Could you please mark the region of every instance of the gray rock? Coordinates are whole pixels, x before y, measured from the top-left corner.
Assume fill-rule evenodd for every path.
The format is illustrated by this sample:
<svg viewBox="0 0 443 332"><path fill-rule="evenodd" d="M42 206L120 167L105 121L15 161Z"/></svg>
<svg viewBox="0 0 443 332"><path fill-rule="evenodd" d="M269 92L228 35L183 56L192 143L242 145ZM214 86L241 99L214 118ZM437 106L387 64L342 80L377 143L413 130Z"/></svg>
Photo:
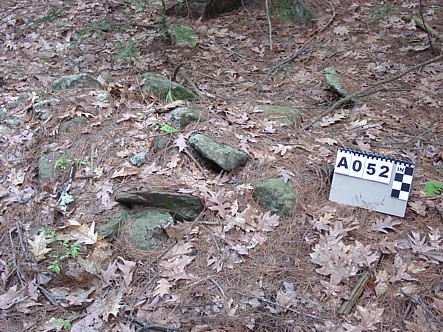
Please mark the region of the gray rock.
<svg viewBox="0 0 443 332"><path fill-rule="evenodd" d="M40 156L38 164L38 180L40 184L45 184L43 183L51 182L54 178L55 173L54 166L56 160L61 156L60 152L51 152Z"/></svg>
<svg viewBox="0 0 443 332"><path fill-rule="evenodd" d="M80 73L82 74L64 76L56 80L52 85L52 91L55 92L63 91L73 89L103 89L102 85L99 81L84 73Z"/></svg>
<svg viewBox="0 0 443 332"><path fill-rule="evenodd" d="M43 107L55 104L60 103L60 99L56 98L52 98L44 100L43 100L39 102L33 104L32 107L33 110L36 110Z"/></svg>
<svg viewBox="0 0 443 332"><path fill-rule="evenodd" d="M266 113L267 119L273 121L277 121L288 124L294 127L301 116L301 111L295 108L290 107L286 106L276 105L260 105L255 108L261 110Z"/></svg>
<svg viewBox="0 0 443 332"><path fill-rule="evenodd" d="M161 151L167 148L173 144L174 138L173 139L172 135L158 135L160 136L155 136L153 142L152 149L154 153Z"/></svg>
<svg viewBox="0 0 443 332"><path fill-rule="evenodd" d="M306 25L312 22L315 17L315 15L311 10L305 3L303 0L288 0L284 2L279 2L275 11L278 13L282 13L278 16L282 16L283 20L286 18L295 23L297 23L302 25ZM283 6L280 9L279 6Z"/></svg>
<svg viewBox="0 0 443 332"><path fill-rule="evenodd" d="M246 153L236 148L226 144L221 144L216 142L201 134L195 134L188 139L189 144L205 158L213 162L223 169L227 171L231 171L243 165L247 162L248 156Z"/></svg>
<svg viewBox="0 0 443 332"><path fill-rule="evenodd" d="M75 131L80 131L79 129L83 127L88 121L86 117L80 116L76 117L60 124L59 131L61 133L69 133Z"/></svg>
<svg viewBox="0 0 443 332"><path fill-rule="evenodd" d="M282 179L280 178L274 178L261 181L255 187L253 196L256 201L265 209L272 212L282 216L293 216L293 208L296 201L296 196L291 186Z"/></svg>
<svg viewBox="0 0 443 332"><path fill-rule="evenodd" d="M334 91L341 97L346 97L349 93L341 86L340 79L339 75L335 68L329 67L323 69L325 80L329 87ZM355 105L356 101L356 100L351 98L350 103Z"/></svg>
<svg viewBox="0 0 443 332"><path fill-rule="evenodd" d="M219 14L233 10L242 6L243 3L242 0L194 0L192 1L179 1L177 2L166 10L166 15L173 15L186 17L191 18L201 18L206 19L213 18L219 15Z"/></svg>
<svg viewBox="0 0 443 332"><path fill-rule="evenodd" d="M193 122L201 121L203 120L201 115L196 112L191 108L187 107L181 107L173 110L170 114L170 119L172 122L175 128L179 129L183 129L184 128Z"/></svg>
<svg viewBox="0 0 443 332"><path fill-rule="evenodd" d="M146 160L146 152L144 151L140 151L142 152L139 152L130 157L129 160L131 164L137 167L140 167L144 165Z"/></svg>
<svg viewBox="0 0 443 332"><path fill-rule="evenodd" d="M147 81L143 82L142 88L150 93L157 98L162 101L166 101L169 92L174 100L193 100L197 99L197 95L187 89L181 85L166 78L158 74L152 73L146 73L140 76Z"/></svg>
<svg viewBox="0 0 443 332"><path fill-rule="evenodd" d="M5 120L6 116L6 109L4 108L0 108L0 122Z"/></svg>
<svg viewBox="0 0 443 332"><path fill-rule="evenodd" d="M132 246L138 249L145 250L150 250L156 247L164 240L168 238L167 234L164 228L169 224L173 223L173 219L169 212L157 210L148 210L150 211L139 212L131 215L132 223L131 225L128 239Z"/></svg>
<svg viewBox="0 0 443 332"><path fill-rule="evenodd" d="M142 191L124 192L117 192L115 195L116 201L127 206L131 207L135 205L140 205L161 208L168 210L179 219L193 220L203 211L204 206L200 198L191 195L163 192L159 191L141 190Z"/></svg>
<svg viewBox="0 0 443 332"><path fill-rule="evenodd" d="M98 234L106 239L111 242L115 240L120 230L130 219L128 212L124 210L120 210L115 216L114 219L105 224L97 226L97 232Z"/></svg>
<svg viewBox="0 0 443 332"><path fill-rule="evenodd" d="M35 103L32 107L33 109L36 113L36 117L41 120L47 120L50 116L50 110L45 107L55 104L60 103L60 99L55 98L51 98L51 99L42 100L42 101Z"/></svg>

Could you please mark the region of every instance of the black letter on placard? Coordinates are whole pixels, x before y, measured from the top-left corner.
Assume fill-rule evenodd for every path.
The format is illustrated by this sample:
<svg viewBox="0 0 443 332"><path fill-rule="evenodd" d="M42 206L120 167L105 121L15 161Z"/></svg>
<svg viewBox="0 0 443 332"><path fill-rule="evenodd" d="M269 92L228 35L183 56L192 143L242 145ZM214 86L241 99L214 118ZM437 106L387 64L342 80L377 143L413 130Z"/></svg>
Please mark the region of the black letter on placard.
<svg viewBox="0 0 443 332"><path fill-rule="evenodd" d="M342 157L337 166L337 168L339 168L343 166L344 167L347 169L348 169L347 161L346 157Z"/></svg>
<svg viewBox="0 0 443 332"><path fill-rule="evenodd" d="M358 172L361 170L362 166L362 162L359 160L357 160L353 162L352 167L353 171ZM358 166L358 167L355 166L359 165Z"/></svg>

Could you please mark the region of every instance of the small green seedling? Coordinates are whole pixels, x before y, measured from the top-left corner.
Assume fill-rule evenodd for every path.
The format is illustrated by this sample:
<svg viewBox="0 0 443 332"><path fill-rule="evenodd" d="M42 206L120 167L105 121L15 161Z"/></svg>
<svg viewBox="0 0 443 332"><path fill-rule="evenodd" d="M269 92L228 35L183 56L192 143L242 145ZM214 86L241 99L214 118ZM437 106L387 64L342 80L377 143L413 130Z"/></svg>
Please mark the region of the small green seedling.
<svg viewBox="0 0 443 332"><path fill-rule="evenodd" d="M58 240L57 236L55 231L48 231L46 238L52 242L56 242L58 247L59 254L52 254L51 256L53 260L48 266L48 270L53 270L57 274L61 274L61 262L70 258L77 260L80 249L80 245L77 243L71 243L66 240L64 241Z"/></svg>
<svg viewBox="0 0 443 332"><path fill-rule="evenodd" d="M72 327L72 324L68 321L62 318L54 318L50 320L51 325L55 328L59 328L60 327L64 329L68 329Z"/></svg>
<svg viewBox="0 0 443 332"><path fill-rule="evenodd" d="M168 104L173 102L177 100L176 99L172 92L172 90L170 89L167 94L165 100L166 104L167 102Z"/></svg>
<svg viewBox="0 0 443 332"><path fill-rule="evenodd" d="M86 161L81 159L70 159L62 157L58 157L60 158L57 158L54 164L54 169L58 169L65 170L67 169L68 165L75 163L78 166L82 166L86 165Z"/></svg>
<svg viewBox="0 0 443 332"><path fill-rule="evenodd" d="M139 61L138 59L138 55L140 51L138 47L137 43L138 42L131 38L125 43L120 43L122 42L117 43L116 50L117 48L117 54L115 57L124 61L125 62L130 63L134 63Z"/></svg>
<svg viewBox="0 0 443 332"><path fill-rule="evenodd" d="M435 181L428 181L423 188L423 190L427 195L432 197L435 196L440 195L443 191L443 184L439 182Z"/></svg>
<svg viewBox="0 0 443 332"><path fill-rule="evenodd" d="M175 128L171 126L166 124L159 128L159 129L168 133L175 133L179 131Z"/></svg>

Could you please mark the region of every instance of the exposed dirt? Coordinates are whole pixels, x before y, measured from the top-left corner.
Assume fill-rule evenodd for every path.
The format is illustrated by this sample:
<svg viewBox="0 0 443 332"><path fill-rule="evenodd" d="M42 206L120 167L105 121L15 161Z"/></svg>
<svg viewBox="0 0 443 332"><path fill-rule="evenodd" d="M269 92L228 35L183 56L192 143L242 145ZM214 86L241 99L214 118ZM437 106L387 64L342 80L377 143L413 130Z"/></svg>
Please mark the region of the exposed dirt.
<svg viewBox="0 0 443 332"><path fill-rule="evenodd" d="M324 83L323 68L336 67L346 91L355 92L441 54L442 41L428 35L410 22L401 19L402 14L420 15L419 1L394 1L379 7L375 1L310 1L319 21L308 29L272 20L272 48L271 52L266 11L260 7L246 7L207 22L171 18L168 28L189 26L195 34L196 46L167 44L159 36L160 6L147 3L142 11L136 11L136 1L18 1L0 3L1 33L1 105L8 105L6 116L20 118L19 126L0 125L0 160L1 262L0 331L51 331L70 321L71 331L135 331L150 330L233 331L442 331L443 326L442 238L443 205L442 194L429 198L422 189L428 180L442 181L443 147L443 61L437 61L378 87L375 92L358 98L358 104L334 110L307 130L302 129L338 99ZM37 225L59 232L71 219L90 227L110 221L120 207L112 203L112 192L142 188L190 192L203 197L208 208L189 230L178 224L175 237L149 254L131 248L123 236L107 247L104 241L82 247L78 258L87 262L100 245L104 247L96 274L88 273L71 258L62 261L60 274L49 268L52 254L37 262L31 249ZM202 96L194 105L208 120L188 127L181 134L204 133L218 141L239 147L251 156L246 166L229 174L218 174L206 169L207 181L193 159L172 149L148 155L147 163L138 171L130 167L127 157L151 147L154 135L163 135L157 126L168 123L168 108L140 89L140 74L150 71L173 77ZM328 201L330 182L337 149L343 146L413 161L416 166L413 187L404 219ZM252 198L252 187L259 179L288 176L298 195L293 218L282 218L267 232L259 232L253 218L248 228L244 223L247 215L264 213ZM67 159L87 161L74 175L70 192L76 200L66 212L56 210L57 198L69 178L69 170L59 170L53 182L39 183L37 177L39 156L50 151L62 151ZM60 76L82 72L104 81L110 102L99 103L86 91L52 94L51 83ZM269 121L256 107L263 104L287 105L302 110L302 117L295 127ZM427 24L443 35L443 8L438 0L423 2L422 14ZM362 294L349 315L338 315L337 310L367 270L370 274ZM41 121L32 107L33 103L56 96L62 102L49 106L50 118ZM61 130L66 122L80 116L88 121L69 133ZM306 44L306 51L272 72L264 82L271 68L287 59ZM321 265L315 257L324 251L332 265ZM227 232L225 227L237 217L244 217L240 223ZM163 261L176 266L175 274L167 274ZM47 246L62 256L54 241ZM174 261L171 247L183 262ZM219 194L217 203L210 200L211 194Z"/></svg>

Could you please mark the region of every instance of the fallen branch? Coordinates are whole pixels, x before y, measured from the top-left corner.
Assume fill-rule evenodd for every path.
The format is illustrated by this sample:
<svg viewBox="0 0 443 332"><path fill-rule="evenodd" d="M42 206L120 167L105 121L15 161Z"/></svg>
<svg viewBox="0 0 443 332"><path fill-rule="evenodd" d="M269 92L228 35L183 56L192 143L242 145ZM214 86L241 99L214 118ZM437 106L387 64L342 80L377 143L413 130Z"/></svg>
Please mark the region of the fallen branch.
<svg viewBox="0 0 443 332"><path fill-rule="evenodd" d="M346 103L355 98L372 93L369 91L372 90L378 86L394 81L402 77L410 72L418 69L432 63L443 59L443 54L426 61L413 66L405 70L394 76L381 81L375 83L359 91L349 95L341 99L336 102L330 107L324 110L312 121L306 125L302 127L302 131L308 129L320 120L326 115L332 112L340 106Z"/></svg>
<svg viewBox="0 0 443 332"><path fill-rule="evenodd" d="M421 306L423 309L431 318L433 320L441 327L443 328L443 324L432 312L418 297L415 297L410 294L405 292L402 290L399 292L408 298L414 303L417 305Z"/></svg>
<svg viewBox="0 0 443 332"><path fill-rule="evenodd" d="M404 15L403 14L402 19L406 21L414 20L414 21L418 27L432 36L436 38L441 42L443 43L443 35L437 32L431 27L425 23L419 18L415 16L411 15Z"/></svg>
<svg viewBox="0 0 443 332"><path fill-rule="evenodd" d="M360 278L357 283L354 287L351 293L350 298L350 299L345 301L340 307L338 310L338 314L348 315L352 310L355 305L362 294L364 290L364 288L368 281L370 277L370 272L368 269Z"/></svg>

